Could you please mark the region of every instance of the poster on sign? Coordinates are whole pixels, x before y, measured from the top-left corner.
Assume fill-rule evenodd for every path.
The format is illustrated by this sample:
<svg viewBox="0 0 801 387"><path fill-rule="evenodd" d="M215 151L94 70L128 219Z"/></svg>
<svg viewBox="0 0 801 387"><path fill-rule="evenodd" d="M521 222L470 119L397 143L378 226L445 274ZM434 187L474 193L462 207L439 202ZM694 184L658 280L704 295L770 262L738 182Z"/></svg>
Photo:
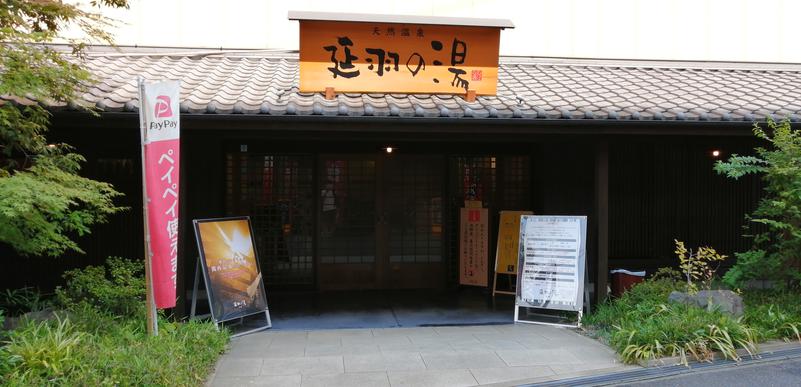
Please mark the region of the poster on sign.
<svg viewBox="0 0 801 387"><path fill-rule="evenodd" d="M147 253L149 296L154 299L155 308L173 308L176 303L176 292L178 255L180 156L179 81L165 81L148 84L139 78L142 160L145 231L145 249ZM155 312L151 311L151 319Z"/></svg>
<svg viewBox="0 0 801 387"><path fill-rule="evenodd" d="M260 313L265 313L268 309L266 296L256 250L252 237L252 230L249 217L238 217L234 218L202 219L193 220L204 279L212 317L216 323Z"/></svg>
<svg viewBox="0 0 801 387"><path fill-rule="evenodd" d="M516 298L516 322L518 309L522 307L581 312L583 304L586 257L586 216L530 216L521 216L519 244L518 284Z"/></svg>
<svg viewBox="0 0 801 387"><path fill-rule="evenodd" d="M460 241L459 245L460 259L460 271L459 284L464 285L481 286L486 287L488 284L488 271L489 267L488 258L488 225L488 209L484 208L461 208L460 213Z"/></svg>

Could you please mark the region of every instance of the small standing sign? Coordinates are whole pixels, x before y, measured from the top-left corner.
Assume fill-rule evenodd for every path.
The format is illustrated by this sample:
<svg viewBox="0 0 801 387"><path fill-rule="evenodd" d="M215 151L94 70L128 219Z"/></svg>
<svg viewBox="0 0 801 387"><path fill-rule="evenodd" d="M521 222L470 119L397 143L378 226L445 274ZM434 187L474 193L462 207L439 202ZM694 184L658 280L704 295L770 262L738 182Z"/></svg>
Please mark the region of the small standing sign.
<svg viewBox="0 0 801 387"><path fill-rule="evenodd" d="M515 313L514 318L515 322L523 322L565 326L580 326L583 306L586 257L586 232L587 220L586 216L529 216L521 216L519 244L518 283L516 291ZM576 324L552 323L519 319L520 308L530 309L544 309L578 313Z"/></svg>
<svg viewBox="0 0 801 387"><path fill-rule="evenodd" d="M271 327L270 318L262 276L258 262L256 249L252 239L252 230L249 217L237 217L233 218L203 219L193 221L200 255L199 264L204 277L211 315L215 323L219 325L224 322L264 313L266 318L266 324L257 328L236 335L243 334ZM193 294L193 310L196 302L196 295ZM196 276L195 293L197 292L197 274Z"/></svg>
<svg viewBox="0 0 801 387"><path fill-rule="evenodd" d="M493 296L496 294L504 294L515 295L514 289L516 282L519 245L520 219L524 215L531 215L532 211L501 211L500 216L493 283ZM509 279L510 286L509 290L497 290L498 275L506 275Z"/></svg>

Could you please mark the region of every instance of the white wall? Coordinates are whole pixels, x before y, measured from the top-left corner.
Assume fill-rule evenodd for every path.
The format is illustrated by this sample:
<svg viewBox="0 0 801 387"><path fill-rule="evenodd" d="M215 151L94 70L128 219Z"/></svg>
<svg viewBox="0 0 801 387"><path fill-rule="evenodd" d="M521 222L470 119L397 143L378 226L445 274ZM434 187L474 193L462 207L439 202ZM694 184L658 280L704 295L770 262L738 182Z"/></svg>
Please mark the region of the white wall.
<svg viewBox="0 0 801 387"><path fill-rule="evenodd" d="M517 27L502 32L501 53L507 55L569 57L795 62L801 63L801 40L795 22L801 14L801 1L793 0L467 0L299 0L283 1L249 0L132 0L131 10L108 12L123 23L117 31L117 44L128 45L200 47L298 49L298 22L287 20L287 10L376 13L499 18L511 19Z"/></svg>

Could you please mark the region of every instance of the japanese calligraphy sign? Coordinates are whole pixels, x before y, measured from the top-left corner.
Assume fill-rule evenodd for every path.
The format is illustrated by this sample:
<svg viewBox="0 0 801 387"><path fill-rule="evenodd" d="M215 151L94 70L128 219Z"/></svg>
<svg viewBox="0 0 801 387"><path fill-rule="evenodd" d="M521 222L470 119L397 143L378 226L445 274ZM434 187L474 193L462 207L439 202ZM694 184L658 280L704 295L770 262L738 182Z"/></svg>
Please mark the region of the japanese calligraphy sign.
<svg viewBox="0 0 801 387"><path fill-rule="evenodd" d="M438 25L300 20L300 92L324 91L328 87L344 92L452 93L461 94L474 89L478 95L496 95L497 84L500 29L492 27Z"/></svg>
<svg viewBox="0 0 801 387"><path fill-rule="evenodd" d="M516 301L517 306L572 311L582 311L586 257L586 216L541 216L527 215L521 217L520 225L518 279Z"/></svg>
<svg viewBox="0 0 801 387"><path fill-rule="evenodd" d="M212 316L216 322L220 322L267 311L266 295L253 241L249 217L230 218L194 220L195 231L201 259L201 267L203 271L211 307Z"/></svg>
<svg viewBox="0 0 801 387"><path fill-rule="evenodd" d="M519 243L520 219L522 215L532 215L531 211L501 211L498 232L498 241L496 249L496 256L495 269L496 273L517 275L517 267Z"/></svg>
<svg viewBox="0 0 801 387"><path fill-rule="evenodd" d="M150 260L154 298L157 309L175 307L176 297L177 263L179 212L179 162L180 158L179 137L179 94L180 86L178 81L165 81L157 83L149 83L140 82L140 116L143 153L144 184L146 189L146 207L147 233L149 237L147 256Z"/></svg>
<svg viewBox="0 0 801 387"><path fill-rule="evenodd" d="M484 286L488 286L488 271L489 267L488 256L488 236L489 232L488 227L488 209L484 208L461 208L460 215L460 240L459 245L460 259L459 270L460 274L459 279L459 283L463 285Z"/></svg>

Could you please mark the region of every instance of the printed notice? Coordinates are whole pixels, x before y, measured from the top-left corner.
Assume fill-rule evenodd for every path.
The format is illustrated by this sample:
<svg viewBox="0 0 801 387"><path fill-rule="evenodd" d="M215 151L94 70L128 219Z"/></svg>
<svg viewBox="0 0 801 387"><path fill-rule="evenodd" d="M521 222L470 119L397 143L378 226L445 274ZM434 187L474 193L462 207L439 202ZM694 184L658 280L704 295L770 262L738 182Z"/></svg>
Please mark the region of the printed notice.
<svg viewBox="0 0 801 387"><path fill-rule="evenodd" d="M484 208L461 208L460 213L460 272L459 283L462 285L480 286L487 287L489 265L488 258L488 241L489 237L488 216L488 209Z"/></svg>
<svg viewBox="0 0 801 387"><path fill-rule="evenodd" d="M586 224L586 217L580 216L522 216L520 229L519 270L518 305L541 308L578 311L582 308L584 277Z"/></svg>

